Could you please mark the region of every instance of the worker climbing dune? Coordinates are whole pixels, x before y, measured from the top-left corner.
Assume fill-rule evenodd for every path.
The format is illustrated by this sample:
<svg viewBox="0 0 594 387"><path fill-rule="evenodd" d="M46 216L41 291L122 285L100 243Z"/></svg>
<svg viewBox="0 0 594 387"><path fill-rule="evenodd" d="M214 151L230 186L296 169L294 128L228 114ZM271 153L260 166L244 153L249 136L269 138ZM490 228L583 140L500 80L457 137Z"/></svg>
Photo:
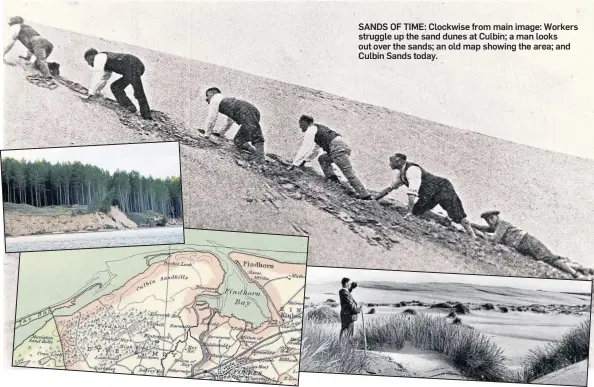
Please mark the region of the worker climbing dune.
<svg viewBox="0 0 594 387"><path fill-rule="evenodd" d="M26 79L31 83L38 86L50 89L54 89L58 86L53 77L59 75L60 71L60 65L55 62L48 62L48 58L51 54L54 48L53 44L25 22L23 18L19 16L15 16L10 18L8 23L9 27L7 42L4 47L3 56L3 63L10 66L19 66L27 71ZM20 55L18 64L6 59L6 55L12 50L17 42L26 49L26 55Z"/></svg>

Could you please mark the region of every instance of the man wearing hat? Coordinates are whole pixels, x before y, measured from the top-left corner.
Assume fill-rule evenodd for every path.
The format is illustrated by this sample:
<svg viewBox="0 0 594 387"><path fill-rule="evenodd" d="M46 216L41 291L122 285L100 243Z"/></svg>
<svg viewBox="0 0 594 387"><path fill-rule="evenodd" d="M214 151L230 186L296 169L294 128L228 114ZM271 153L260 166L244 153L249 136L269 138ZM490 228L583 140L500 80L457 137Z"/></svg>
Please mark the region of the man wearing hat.
<svg viewBox="0 0 594 387"><path fill-rule="evenodd" d="M43 77L48 78L52 78L52 72L48 63L47 59L53 50L53 44L48 40L40 35L38 32L28 25L24 24L24 20L21 16L10 17L8 25L10 26L10 31L8 35L9 40L4 49L4 57L12 49L16 41L20 41L28 50L27 54L24 58L35 64L35 67L40 70ZM56 63L51 63L55 73L59 65ZM5 59L4 64L9 64Z"/></svg>
<svg viewBox="0 0 594 387"><path fill-rule="evenodd" d="M416 164L408 162L406 154L398 153L390 157L390 166L393 171L393 179L391 185L380 192L373 199L378 200L389 194L393 190L398 188L403 185L408 186L408 212L405 218L414 215L421 215L439 205L445 210L450 218L455 222L461 224L470 236L476 239L476 236L464 210L462 203L450 181L444 178L431 174Z"/></svg>
<svg viewBox="0 0 594 387"><path fill-rule="evenodd" d="M354 324L358 317L358 315L361 311L361 307L358 307L357 303L352 296L351 292L357 287L357 283L350 280L351 279L345 277L341 281L342 288L339 291L339 296L341 308L340 316L341 320L341 330L339 336L341 339L343 335L351 338L354 333Z"/></svg>
<svg viewBox="0 0 594 387"><path fill-rule="evenodd" d="M132 113L136 112L137 108L128 97L125 92L125 88L132 84L134 95L138 102L142 118L148 120L152 120L152 116L141 78L145 71L144 65L140 59L133 55L129 54L106 52L98 52L96 49L92 48L85 52L84 57L85 61L93 68L93 73L90 87L87 95L82 99L88 99L98 94L104 88L113 72L123 76L111 84L111 90L118 104Z"/></svg>
<svg viewBox="0 0 594 387"><path fill-rule="evenodd" d="M488 211L481 214L481 217L487 222L488 226L480 228L479 235L490 241L506 245L515 249L522 254L530 256L537 260L542 261L562 271L570 274L575 278L583 278L577 272L562 261L560 257L555 255L541 242L538 239L508 222L500 218L500 211ZM484 234L480 231L484 231L492 234Z"/></svg>
<svg viewBox="0 0 594 387"><path fill-rule="evenodd" d="M347 179L360 198L364 200L370 200L371 196L364 186L354 173L349 157L351 153L350 147L340 134L325 126L314 122L313 117L306 115L302 115L299 120L299 125L304 135L303 143L292 164L289 168L300 167L312 160L322 151L325 152L318 157L318 161L326 178L331 181L336 182L340 182L333 169L332 164L336 164Z"/></svg>
<svg viewBox="0 0 594 387"><path fill-rule="evenodd" d="M246 101L230 97L224 96L217 87L210 87L205 90L206 101L209 105L208 114L204 136L208 139L213 132L219 113L227 117L227 121L223 130L215 134L220 136L225 134L235 122L240 126L233 140L235 147L240 150L245 150L253 154L258 162L265 162L264 141L265 143L260 123L260 112L255 106Z"/></svg>

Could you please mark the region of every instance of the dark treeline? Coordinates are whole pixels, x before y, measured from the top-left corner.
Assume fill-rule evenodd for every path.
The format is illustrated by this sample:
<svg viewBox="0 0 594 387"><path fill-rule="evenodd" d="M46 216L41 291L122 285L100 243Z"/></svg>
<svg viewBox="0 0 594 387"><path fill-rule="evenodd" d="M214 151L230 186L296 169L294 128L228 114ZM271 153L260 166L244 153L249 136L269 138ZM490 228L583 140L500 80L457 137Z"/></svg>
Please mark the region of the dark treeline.
<svg viewBox="0 0 594 387"><path fill-rule="evenodd" d="M31 162L9 158L2 158L2 193L5 202L33 205L39 207L53 205L87 205L92 210L96 209L107 212L112 204L117 204L125 212L135 212L152 211L160 213L167 217L180 218L182 214L181 184L179 178L156 179L142 176L136 171L128 172L118 170L112 175L107 171L95 166L76 162L71 162L53 164L44 160Z"/></svg>

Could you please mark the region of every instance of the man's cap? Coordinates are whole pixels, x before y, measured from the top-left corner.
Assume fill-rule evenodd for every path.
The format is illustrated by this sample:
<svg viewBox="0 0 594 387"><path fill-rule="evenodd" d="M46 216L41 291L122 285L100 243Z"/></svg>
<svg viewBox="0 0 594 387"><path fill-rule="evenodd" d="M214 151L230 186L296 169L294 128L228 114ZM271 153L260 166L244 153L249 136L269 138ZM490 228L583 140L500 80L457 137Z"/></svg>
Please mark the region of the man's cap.
<svg viewBox="0 0 594 387"><path fill-rule="evenodd" d="M302 121L313 122L314 120L313 116L307 114L303 114L302 116L301 114L299 121Z"/></svg>
<svg viewBox="0 0 594 387"><path fill-rule="evenodd" d="M480 216L481 218L486 219L491 216L494 215L499 215L500 213L500 211L494 210L490 210L492 211L487 211L482 213Z"/></svg>
<svg viewBox="0 0 594 387"><path fill-rule="evenodd" d="M11 26L15 24L22 24L24 23L24 19L22 17L18 16L14 16L9 19L9 23L7 23Z"/></svg>
<svg viewBox="0 0 594 387"><path fill-rule="evenodd" d="M98 53L97 49L91 48L87 50L86 50L84 54L84 58L86 58L91 55L97 55Z"/></svg>

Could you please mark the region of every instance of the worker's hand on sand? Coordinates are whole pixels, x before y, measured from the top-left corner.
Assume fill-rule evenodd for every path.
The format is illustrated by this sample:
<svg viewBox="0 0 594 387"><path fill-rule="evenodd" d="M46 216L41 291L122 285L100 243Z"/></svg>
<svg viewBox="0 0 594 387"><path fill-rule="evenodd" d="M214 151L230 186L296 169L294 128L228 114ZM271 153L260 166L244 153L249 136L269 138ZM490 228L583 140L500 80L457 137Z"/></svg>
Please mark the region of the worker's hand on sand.
<svg viewBox="0 0 594 387"><path fill-rule="evenodd" d="M87 94L80 97L83 101L89 101L91 98L91 96Z"/></svg>
<svg viewBox="0 0 594 387"><path fill-rule="evenodd" d="M404 215L404 219L409 219L413 217L413 216L412 212L408 212Z"/></svg>

